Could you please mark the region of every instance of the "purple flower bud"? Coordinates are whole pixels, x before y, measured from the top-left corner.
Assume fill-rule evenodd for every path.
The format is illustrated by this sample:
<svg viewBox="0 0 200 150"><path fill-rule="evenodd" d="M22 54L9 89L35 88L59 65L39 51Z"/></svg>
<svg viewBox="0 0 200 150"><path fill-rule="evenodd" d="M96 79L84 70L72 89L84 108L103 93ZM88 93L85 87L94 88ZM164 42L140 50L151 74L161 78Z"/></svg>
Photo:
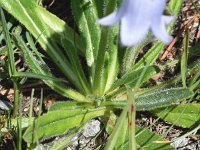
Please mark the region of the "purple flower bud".
<svg viewBox="0 0 200 150"><path fill-rule="evenodd" d="M163 12L165 8L167 0L123 0L122 4L118 11L116 11L107 16L103 18L98 20L98 23L102 25L109 26L115 24L120 21L121 25L120 30L120 36L122 45L127 46L132 46L136 44L142 40L145 37L149 30L151 30L155 36L163 42L163 43L168 44L172 41L172 37L167 33L166 26L167 25L173 20L173 16L167 16L163 15Z"/></svg>

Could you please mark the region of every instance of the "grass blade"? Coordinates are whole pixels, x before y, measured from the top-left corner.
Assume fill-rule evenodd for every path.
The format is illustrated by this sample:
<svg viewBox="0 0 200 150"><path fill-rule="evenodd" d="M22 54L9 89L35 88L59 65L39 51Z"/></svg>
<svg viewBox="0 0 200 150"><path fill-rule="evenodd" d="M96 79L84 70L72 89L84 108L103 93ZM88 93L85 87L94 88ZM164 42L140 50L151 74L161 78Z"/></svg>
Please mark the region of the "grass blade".
<svg viewBox="0 0 200 150"><path fill-rule="evenodd" d="M106 145L105 150L110 150L114 149L115 145L116 142L120 132L120 130L123 126L124 122L127 121L127 114L128 108L129 107L125 106L121 114L120 113L120 117L119 117L115 126L114 129L109 137Z"/></svg>
<svg viewBox="0 0 200 150"><path fill-rule="evenodd" d="M129 149L132 150L136 150L136 144L137 146L136 142L135 131L136 123L135 125L136 113L135 97L135 96L132 90L130 89L128 89L128 96L127 94L128 100L128 108L129 106L128 115L128 125L129 141Z"/></svg>
<svg viewBox="0 0 200 150"><path fill-rule="evenodd" d="M183 53L181 59L181 74L183 87L186 87L187 86L186 83L187 67L188 55L189 41L189 32L187 29L185 32L183 47L184 47L183 49Z"/></svg>
<svg viewBox="0 0 200 150"><path fill-rule="evenodd" d="M14 57L14 52L12 46L11 40L8 29L7 30L7 25L6 21L5 16L1 7L0 8L1 17L2 23L3 31L5 35L7 50L8 54L9 66L9 74L11 78L16 72L16 70L14 62L15 62Z"/></svg>

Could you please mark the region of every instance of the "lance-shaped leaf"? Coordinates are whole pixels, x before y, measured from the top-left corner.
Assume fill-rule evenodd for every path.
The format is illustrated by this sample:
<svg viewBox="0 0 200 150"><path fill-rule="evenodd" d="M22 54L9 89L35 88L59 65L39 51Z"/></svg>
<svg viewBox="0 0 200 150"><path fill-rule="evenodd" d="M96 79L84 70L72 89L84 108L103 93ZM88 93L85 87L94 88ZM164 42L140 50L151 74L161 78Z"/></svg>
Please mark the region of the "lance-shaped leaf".
<svg viewBox="0 0 200 150"><path fill-rule="evenodd" d="M140 148L144 150L160 150L158 149L163 150L174 150L174 149L170 144L169 142L163 139L162 138L162 137L148 130L149 129L142 128L138 126L136 126L136 138L137 146L138 150Z"/></svg>
<svg viewBox="0 0 200 150"><path fill-rule="evenodd" d="M159 91L144 95L137 98L136 99L136 106L137 110L152 110L160 107L165 107L169 106L174 105L179 101L187 99L191 97L194 93L190 90L186 88L174 88L170 89L159 90Z"/></svg>
<svg viewBox="0 0 200 150"><path fill-rule="evenodd" d="M148 67L144 67L140 69L131 71L126 73L126 74L122 76L122 78L117 81L110 87L108 97L112 97L117 95L126 91L126 87L125 89L124 85L127 85L131 87L132 89L135 86L140 77L142 72L143 72L145 68L146 69L145 73L142 79L141 83L143 83L148 80L154 75L160 71L158 67L156 66L146 66ZM112 91L117 88L119 88L116 91L112 92Z"/></svg>
<svg viewBox="0 0 200 150"><path fill-rule="evenodd" d="M61 37L65 35L65 39L74 44L74 41L76 41L76 45L80 50L84 47L81 43L79 39L74 37L74 34L77 38L77 36L73 30L64 22L58 18L54 15L50 13L43 8L37 5L35 1L33 0L11 0L7 1L3 0L0 0L0 5L24 25L32 34L38 41L43 48L51 58L52 60L58 67L72 82L76 87L80 87L79 83L75 81L74 80L74 74L71 67L69 63L67 63L66 58L62 51L58 46L61 42Z"/></svg>
<svg viewBox="0 0 200 150"><path fill-rule="evenodd" d="M176 148L173 148L170 144L170 142L165 140L160 136L148 130L148 129L137 126L136 127L136 137L137 149L148 150L160 150L158 149L165 150L173 150ZM128 149L129 149L128 144L128 138L126 138L125 142L120 145L121 146L116 147L116 148L121 150Z"/></svg>
<svg viewBox="0 0 200 150"><path fill-rule="evenodd" d="M92 109L82 109L68 110L64 110L52 111L42 116L35 120L31 126L27 129L23 136L25 141L29 143L34 143L38 141L38 140L45 139L55 136L61 135L66 133L70 129L74 128L78 128L83 125L88 121L93 118L105 115L106 109L105 107L100 107L102 108Z"/></svg>
<svg viewBox="0 0 200 150"><path fill-rule="evenodd" d="M136 125L136 131L135 138L136 136L137 149L152 150L162 149L166 150L175 149L171 146L170 146L169 142L165 140L160 136L152 132L147 129ZM120 131L119 136L117 140L115 145L115 149L124 150L129 149L128 136L128 119L127 119L125 120L124 120L122 128L120 128ZM107 127L108 125L110 129L108 130L111 130L110 133L116 125L116 118L114 117L110 117L108 122L107 123Z"/></svg>
<svg viewBox="0 0 200 150"><path fill-rule="evenodd" d="M151 110L159 108L161 108L178 104L180 103L180 101L187 99L193 96L194 94L190 89L186 88L173 88L169 89L163 89L155 91L151 93L141 95L136 97L135 101L136 105L136 110L138 111L147 110ZM126 95L122 95L121 97L116 100L117 99L113 99L113 101L106 101L102 102L102 106L111 106L117 108L124 108L124 105L125 107L127 103L126 99Z"/></svg>
<svg viewBox="0 0 200 150"><path fill-rule="evenodd" d="M30 1L24 0L11 0L7 1L3 0L0 0L0 5L18 20L33 34L35 38L38 38L39 44L44 45L40 43L46 42L39 38L39 37L43 35L47 38L51 35L55 35L51 37L53 41L53 42L60 43L61 38L64 34L66 36L64 37L72 43L74 43L74 32L64 21L60 19L56 16L37 4L35 0L28 0ZM78 50L83 50L83 46L79 39L78 35L76 33L76 46L80 49ZM47 40L49 39L45 39L43 40Z"/></svg>
<svg viewBox="0 0 200 150"><path fill-rule="evenodd" d="M106 84L104 92L107 92L113 84L116 79L117 75L118 75L119 69L120 64L119 63L118 44L118 42L120 41L116 40L118 36L118 32L119 30L118 26L116 27L114 27L110 28L109 32L108 43L109 41L108 46L108 63L106 68L105 66L105 73L106 74L102 75L106 77L105 81L106 79Z"/></svg>
<svg viewBox="0 0 200 150"><path fill-rule="evenodd" d="M113 77L115 77L118 69L111 69L111 63L114 63L112 67L117 67L117 49L116 44L110 43L113 42L114 42L114 37L116 34L116 30L114 27L111 31L107 28L102 28L101 33L97 60L95 66L94 78L93 85L93 90L95 94L96 95L100 96L104 95L105 87L107 91L110 86L110 82L111 84L113 81ZM116 5L116 0L109 0L105 12L106 13L115 9ZM107 52L109 47L110 50L111 48L113 49L108 52ZM109 83L106 86L105 82ZM110 59L108 58L109 56L110 58Z"/></svg>
<svg viewBox="0 0 200 150"><path fill-rule="evenodd" d="M181 59L181 74L183 87L186 87L186 83L187 69L188 54L189 42L189 31L187 30L186 29L184 37L183 52Z"/></svg>
<svg viewBox="0 0 200 150"><path fill-rule="evenodd" d="M90 67L94 65L97 55L99 46L100 36L100 28L99 23L98 25L96 21L97 19L97 11L94 6L95 6L92 0L74 0L72 1L71 2L72 6L72 10L73 14L75 17L76 23L81 33L85 43L86 47L86 57L88 66L90 66Z"/></svg>
<svg viewBox="0 0 200 150"><path fill-rule="evenodd" d="M62 95L73 99L78 101L89 102L85 96L84 96L78 92L69 88L68 89L64 83L63 85L63 82L56 79L53 76L50 71L47 65L39 55L39 54L35 53L37 54L33 55L32 50L31 52L21 38L16 35L15 37L14 35L16 42L16 44L23 53L26 63L29 65L30 69L34 72L33 74L27 73L19 73L15 76L20 76L20 74L24 76L26 74L27 77L36 77L41 79L44 80L45 83L54 90ZM40 78L39 75L42 75ZM75 77L74 78L76 81Z"/></svg>
<svg viewBox="0 0 200 150"><path fill-rule="evenodd" d="M176 107L171 107L167 109L160 109L152 111L154 113L159 117L163 118L165 120L174 124L175 125L180 126L185 128L189 128L194 125L200 121L200 104L181 104L183 105L174 106Z"/></svg>

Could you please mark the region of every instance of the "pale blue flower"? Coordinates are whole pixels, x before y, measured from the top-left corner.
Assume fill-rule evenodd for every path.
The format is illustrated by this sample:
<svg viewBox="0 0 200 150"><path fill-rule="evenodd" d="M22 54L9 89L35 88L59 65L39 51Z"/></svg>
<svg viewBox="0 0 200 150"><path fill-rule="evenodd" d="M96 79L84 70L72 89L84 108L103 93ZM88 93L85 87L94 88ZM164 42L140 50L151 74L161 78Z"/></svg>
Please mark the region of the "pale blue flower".
<svg viewBox="0 0 200 150"><path fill-rule="evenodd" d="M98 21L101 25L110 26L120 21L121 22L120 33L120 37L122 45L127 46L132 46L136 44L142 40L145 37L149 30L152 31L155 36L163 42L163 43L168 44L171 42L172 38L167 32L166 27L173 19L173 17L171 16L167 16L163 15L163 12L165 8L167 0L123 0L122 4L118 11L116 11L107 16L103 18L98 20Z"/></svg>

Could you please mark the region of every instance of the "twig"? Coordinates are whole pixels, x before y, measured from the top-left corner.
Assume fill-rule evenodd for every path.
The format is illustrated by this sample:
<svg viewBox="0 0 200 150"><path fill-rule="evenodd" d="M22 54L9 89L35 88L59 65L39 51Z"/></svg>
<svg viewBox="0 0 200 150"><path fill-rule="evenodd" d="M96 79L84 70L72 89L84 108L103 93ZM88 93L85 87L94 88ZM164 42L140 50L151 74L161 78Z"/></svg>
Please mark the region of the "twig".
<svg viewBox="0 0 200 150"><path fill-rule="evenodd" d="M183 31L184 33L184 29L185 31L188 27L189 29L189 27L199 16L199 14L195 14L192 18L192 19L189 20L187 24L184 25L178 34L173 40L168 47L160 59L161 61L165 59L167 55L172 49L174 45L175 44L182 33Z"/></svg>

